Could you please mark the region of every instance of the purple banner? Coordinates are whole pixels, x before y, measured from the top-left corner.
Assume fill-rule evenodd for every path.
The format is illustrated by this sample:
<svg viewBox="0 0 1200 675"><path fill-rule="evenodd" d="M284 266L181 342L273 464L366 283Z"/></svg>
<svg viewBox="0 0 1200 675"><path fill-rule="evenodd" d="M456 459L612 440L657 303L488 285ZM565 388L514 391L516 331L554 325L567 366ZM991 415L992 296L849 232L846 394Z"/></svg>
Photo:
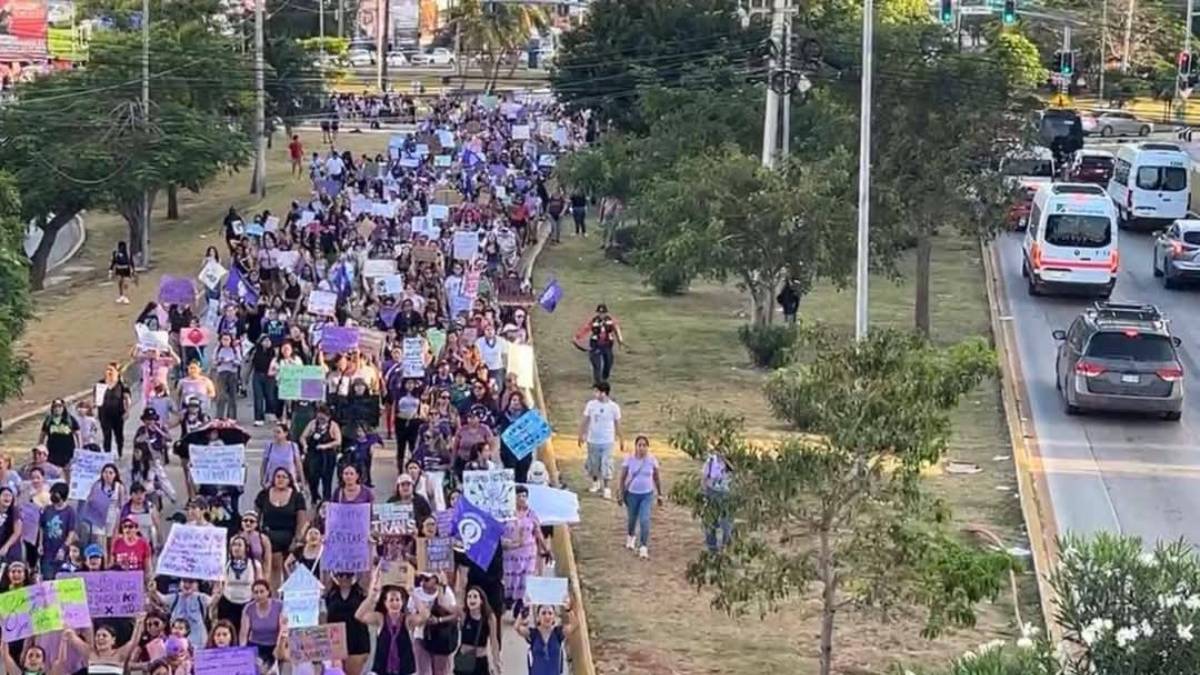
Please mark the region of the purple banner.
<svg viewBox="0 0 1200 675"><path fill-rule="evenodd" d="M220 648L200 649L195 652L193 663L194 667L193 671L194 675L258 675L257 658L257 649L253 647L232 647L228 648Z"/></svg>
<svg viewBox="0 0 1200 675"><path fill-rule="evenodd" d="M189 306L195 301L195 289L191 278L185 277L176 277L164 274L160 281L158 296L158 300L165 304L185 305Z"/></svg>
<svg viewBox="0 0 1200 675"><path fill-rule="evenodd" d="M116 617L132 617L144 610L145 600L145 574L140 571L108 571L83 574L62 575L58 578L82 577L85 583L89 610L95 620Z"/></svg>
<svg viewBox="0 0 1200 675"><path fill-rule="evenodd" d="M371 504L350 504L328 503L327 522L325 542L322 562L325 568L333 572L364 572L370 570L370 544L369 540L371 512Z"/></svg>
<svg viewBox="0 0 1200 675"><path fill-rule="evenodd" d="M357 349L359 345L359 329L355 327L346 327L328 326L322 329L320 347L327 355L343 354Z"/></svg>
<svg viewBox="0 0 1200 675"><path fill-rule="evenodd" d="M467 556L479 567L487 569L491 564L504 533L504 525L486 512L476 507L464 497L459 499L455 507L455 528L457 536L462 542Z"/></svg>
<svg viewBox="0 0 1200 675"><path fill-rule="evenodd" d="M538 303L547 313L552 313L563 296L563 290L556 279L552 279L539 296Z"/></svg>

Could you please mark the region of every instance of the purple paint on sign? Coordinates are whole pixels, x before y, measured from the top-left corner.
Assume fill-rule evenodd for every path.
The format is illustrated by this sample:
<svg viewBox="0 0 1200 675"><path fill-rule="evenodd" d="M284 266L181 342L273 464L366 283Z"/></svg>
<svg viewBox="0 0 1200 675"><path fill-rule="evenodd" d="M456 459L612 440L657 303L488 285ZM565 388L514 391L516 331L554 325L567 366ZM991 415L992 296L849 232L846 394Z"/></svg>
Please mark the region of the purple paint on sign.
<svg viewBox="0 0 1200 675"><path fill-rule="evenodd" d="M195 289L191 279L186 277L176 277L164 274L160 281L158 296L159 301L165 304L190 305L195 301Z"/></svg>
<svg viewBox="0 0 1200 675"><path fill-rule="evenodd" d="M359 332L357 327L327 327L322 331L320 347L326 354L333 355L346 353L358 348L359 344Z"/></svg>
<svg viewBox="0 0 1200 675"><path fill-rule="evenodd" d="M257 649L253 647L231 647L223 648L200 649L194 653L194 675L258 675L257 660Z"/></svg>
<svg viewBox="0 0 1200 675"><path fill-rule="evenodd" d="M302 400L319 400L324 398L325 390L325 384L323 381L311 380L300 380L300 391Z"/></svg>
<svg viewBox="0 0 1200 675"><path fill-rule="evenodd" d="M371 511L371 504L351 504L329 503L327 515L327 530L322 561L323 567L331 571L364 572L370 570L370 544L369 540Z"/></svg>

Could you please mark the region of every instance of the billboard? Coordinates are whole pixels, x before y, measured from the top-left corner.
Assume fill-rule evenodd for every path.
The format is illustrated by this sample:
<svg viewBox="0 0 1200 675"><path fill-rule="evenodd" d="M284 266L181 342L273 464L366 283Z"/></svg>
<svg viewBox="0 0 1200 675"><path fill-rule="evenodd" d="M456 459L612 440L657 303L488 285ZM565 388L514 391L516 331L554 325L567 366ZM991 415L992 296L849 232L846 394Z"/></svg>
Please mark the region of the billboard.
<svg viewBox="0 0 1200 675"><path fill-rule="evenodd" d="M0 0L0 60L15 61L41 60L47 57L46 35L47 31L47 4L45 0Z"/></svg>

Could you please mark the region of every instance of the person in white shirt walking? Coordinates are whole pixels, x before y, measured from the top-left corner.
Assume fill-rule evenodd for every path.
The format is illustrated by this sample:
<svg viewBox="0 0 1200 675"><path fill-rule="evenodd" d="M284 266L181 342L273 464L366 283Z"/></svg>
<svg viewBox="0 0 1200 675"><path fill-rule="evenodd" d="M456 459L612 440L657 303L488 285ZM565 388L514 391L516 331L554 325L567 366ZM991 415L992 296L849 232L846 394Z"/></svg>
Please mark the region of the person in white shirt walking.
<svg viewBox="0 0 1200 675"><path fill-rule="evenodd" d="M620 449L624 453L624 440L620 424L621 412L619 405L610 399L610 386L608 382L599 382L594 387L595 398L587 403L583 412L578 439L578 446L587 445L586 471L593 482L589 490L593 494L603 489L603 497L611 500L612 494L609 484L612 478L612 458L614 446L619 443Z"/></svg>

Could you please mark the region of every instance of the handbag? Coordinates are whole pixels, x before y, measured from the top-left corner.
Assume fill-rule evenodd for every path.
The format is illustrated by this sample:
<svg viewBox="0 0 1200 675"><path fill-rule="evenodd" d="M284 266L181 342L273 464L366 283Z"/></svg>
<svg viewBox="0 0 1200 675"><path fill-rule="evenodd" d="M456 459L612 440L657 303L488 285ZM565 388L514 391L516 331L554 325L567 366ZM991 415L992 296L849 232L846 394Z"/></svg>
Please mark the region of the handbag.
<svg viewBox="0 0 1200 675"><path fill-rule="evenodd" d="M459 629L456 621L442 623L432 626L426 625L424 631L424 645L426 650L432 654L439 655L452 655L459 646ZM431 609L431 616L439 618L449 616L451 613L441 608L440 604L435 600Z"/></svg>
<svg viewBox="0 0 1200 675"><path fill-rule="evenodd" d="M454 657L453 669L454 675L473 675L475 674L479 657L473 650L477 645L478 640L481 635L483 622L486 620L486 616L481 616L472 645L472 651L468 652L460 648Z"/></svg>

